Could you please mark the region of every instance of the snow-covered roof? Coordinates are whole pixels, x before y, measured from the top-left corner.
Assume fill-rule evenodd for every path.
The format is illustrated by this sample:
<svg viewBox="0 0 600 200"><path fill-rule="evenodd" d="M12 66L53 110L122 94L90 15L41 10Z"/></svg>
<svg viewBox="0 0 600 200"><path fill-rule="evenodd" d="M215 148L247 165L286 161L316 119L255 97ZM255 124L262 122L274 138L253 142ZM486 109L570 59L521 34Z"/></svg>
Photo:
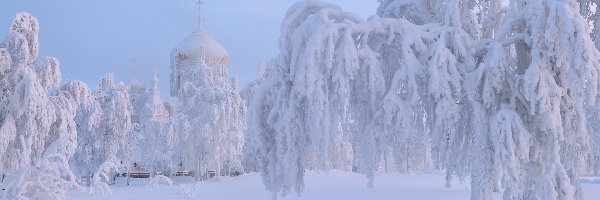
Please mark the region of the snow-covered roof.
<svg viewBox="0 0 600 200"><path fill-rule="evenodd" d="M152 85L153 89L157 89L158 87L159 81L156 69L155 67L153 74L153 76L151 80Z"/></svg>
<svg viewBox="0 0 600 200"><path fill-rule="evenodd" d="M136 78L135 78L131 80L130 81L130 89L133 90L144 90L146 89L144 85L141 80L140 80Z"/></svg>
<svg viewBox="0 0 600 200"><path fill-rule="evenodd" d="M171 55L173 59L179 62L194 61L200 61L204 60L208 66L221 65L227 65L228 54L224 47L219 44L210 34L207 30L198 29L188 36L176 46L173 50Z"/></svg>
<svg viewBox="0 0 600 200"><path fill-rule="evenodd" d="M199 0L198 3L198 15L197 24L195 30L182 41L172 50L171 55L172 61L181 62L197 62L204 61L207 66L223 66L227 64L228 60L228 54L224 47L220 44L211 36L206 27L204 12L203 1Z"/></svg>

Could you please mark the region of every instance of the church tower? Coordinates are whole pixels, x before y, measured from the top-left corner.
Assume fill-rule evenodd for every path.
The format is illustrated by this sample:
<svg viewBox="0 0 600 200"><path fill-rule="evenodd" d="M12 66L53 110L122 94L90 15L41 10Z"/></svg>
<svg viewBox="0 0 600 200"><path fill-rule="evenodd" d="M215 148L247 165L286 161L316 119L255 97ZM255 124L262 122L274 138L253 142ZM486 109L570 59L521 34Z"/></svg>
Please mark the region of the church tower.
<svg viewBox="0 0 600 200"><path fill-rule="evenodd" d="M203 1L199 0L198 5L198 16L197 23L191 34L174 47L171 53L171 97L178 100L172 110L181 118L177 121L190 128L177 132L177 137L186 138L186 142L182 144L180 148L189 150L180 152L182 166L188 170L198 172L196 180L217 175L229 174L242 171L241 163L239 159L243 148L243 135L245 128L245 105L236 88L229 82L227 69L228 61L227 51L215 40L207 30L204 15Z"/></svg>
<svg viewBox="0 0 600 200"><path fill-rule="evenodd" d="M204 4L202 0L198 0L198 16L197 23L192 33L185 38L185 39L175 46L171 53L171 90L170 95L176 97L179 92L186 82L198 87L204 87L212 85L212 83L218 80L227 79L228 52L211 36L207 29L204 14Z"/></svg>
<svg viewBox="0 0 600 200"><path fill-rule="evenodd" d="M150 115L153 121L157 122L158 121L164 121L168 119L169 115L169 113L165 108L161 99L160 91L159 86L159 80L157 74L156 69L154 69L153 77L151 81L152 85L152 87L149 92L150 97L150 101L148 106L150 107L151 111Z"/></svg>
<svg viewBox="0 0 600 200"><path fill-rule="evenodd" d="M133 108L132 123L141 123L145 117L145 110L146 106L147 96L146 88L138 76L138 66L136 62L134 62L133 71L133 79L129 82L130 88L130 100Z"/></svg>

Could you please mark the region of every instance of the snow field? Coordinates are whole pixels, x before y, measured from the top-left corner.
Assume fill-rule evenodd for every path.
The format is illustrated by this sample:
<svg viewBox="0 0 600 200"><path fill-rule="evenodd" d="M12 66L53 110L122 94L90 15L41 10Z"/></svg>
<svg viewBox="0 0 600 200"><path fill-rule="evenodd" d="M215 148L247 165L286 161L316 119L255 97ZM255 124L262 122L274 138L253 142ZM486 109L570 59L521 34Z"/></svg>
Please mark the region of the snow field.
<svg viewBox="0 0 600 200"><path fill-rule="evenodd" d="M444 187L445 176L441 174L401 174L397 173L383 174L378 174L375 180L374 188L366 188L367 181L364 175L347 172L333 171L335 172L309 172L306 178L306 185L305 192L299 197L295 194L291 194L286 197L279 197L280 200L389 200L395 199L444 200L462 200L469 199L470 189L468 182L461 184L455 181L450 189ZM173 186L163 185L157 188L148 186L148 179L132 179L131 186L125 186L125 179L118 180L116 185L111 186L114 195L96 196L90 196L82 192L70 192L68 198L75 200L110 200L183 199L222 200L268 200L272 199L272 194L265 189L258 173L251 173L236 177L223 177L219 182L202 182L197 184L194 190L193 181L190 177L175 177ZM584 191L584 200L593 200L600 196L600 177L596 178L582 178L582 184ZM494 199L501 200L501 193L495 193ZM195 191L191 196L190 191Z"/></svg>

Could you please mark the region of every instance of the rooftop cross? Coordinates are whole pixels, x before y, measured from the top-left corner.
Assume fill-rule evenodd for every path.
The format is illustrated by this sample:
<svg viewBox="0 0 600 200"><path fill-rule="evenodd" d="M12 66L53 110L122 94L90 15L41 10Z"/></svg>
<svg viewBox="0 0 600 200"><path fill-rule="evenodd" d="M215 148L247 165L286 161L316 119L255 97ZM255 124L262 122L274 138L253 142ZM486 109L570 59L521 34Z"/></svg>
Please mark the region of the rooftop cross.
<svg viewBox="0 0 600 200"><path fill-rule="evenodd" d="M139 67L136 59L133 59L133 64L132 71L133 79L138 79L139 77L138 78L139 72Z"/></svg>
<svg viewBox="0 0 600 200"><path fill-rule="evenodd" d="M158 85L159 82L157 74L156 67L154 68L153 77L151 81L152 85L152 86L154 90L157 90L159 86Z"/></svg>
<svg viewBox="0 0 600 200"><path fill-rule="evenodd" d="M206 24L204 6L204 1L202 0L197 0L198 14L198 19L196 31L203 32L203 31L207 31Z"/></svg>

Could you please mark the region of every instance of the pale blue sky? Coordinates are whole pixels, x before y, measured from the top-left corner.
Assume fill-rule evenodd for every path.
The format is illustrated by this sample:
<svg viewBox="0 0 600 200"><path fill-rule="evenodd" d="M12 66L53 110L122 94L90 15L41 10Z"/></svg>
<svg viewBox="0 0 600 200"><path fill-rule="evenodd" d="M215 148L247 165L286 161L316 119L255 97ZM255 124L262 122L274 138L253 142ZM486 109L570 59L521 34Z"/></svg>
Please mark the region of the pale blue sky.
<svg viewBox="0 0 600 200"><path fill-rule="evenodd" d="M9 24L17 12L24 11L32 13L40 21L40 56L54 56L60 60L64 80L83 80L93 88L101 76L108 72L113 72L118 80L127 81L131 78L132 64L135 58L140 66L140 78L148 86L153 67L158 68L162 94L168 96L169 72L169 55L172 48L188 34L192 31L196 13L195 0L0 0L0 38L7 36ZM241 86L255 78L256 64L260 61L265 61L275 57L278 52L277 48L281 22L287 9L296 0L205 0L205 5L208 28L213 35L228 51L230 58L229 74L239 77ZM365 18L375 13L378 0L325 0L341 6L344 10L354 12Z"/></svg>

